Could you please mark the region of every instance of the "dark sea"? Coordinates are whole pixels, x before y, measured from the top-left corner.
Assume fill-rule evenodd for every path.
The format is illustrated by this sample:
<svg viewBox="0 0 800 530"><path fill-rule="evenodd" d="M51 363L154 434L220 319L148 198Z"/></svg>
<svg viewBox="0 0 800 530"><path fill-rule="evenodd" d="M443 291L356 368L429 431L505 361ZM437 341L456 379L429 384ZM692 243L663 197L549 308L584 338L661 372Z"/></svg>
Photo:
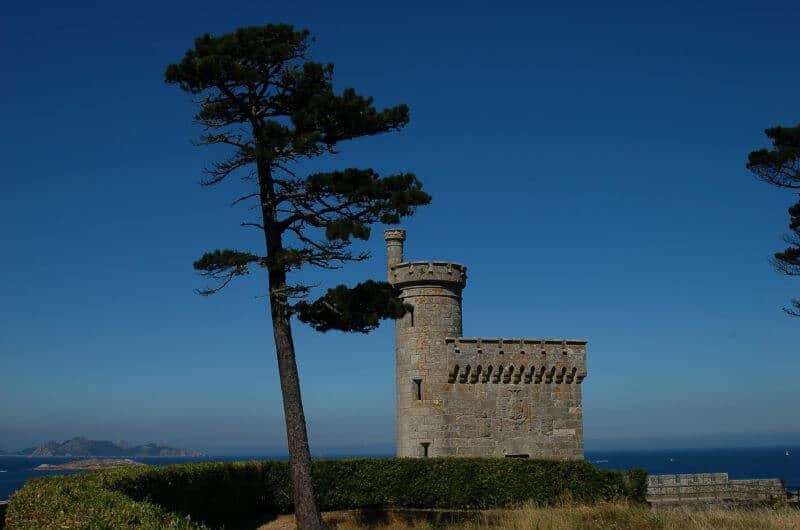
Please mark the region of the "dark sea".
<svg viewBox="0 0 800 530"><path fill-rule="evenodd" d="M730 479L763 478L782 478L789 490L800 490L800 446L794 447L738 449L685 449L642 451L587 451L585 458L598 467L611 469L644 468L653 474L728 472ZM0 457L0 500L6 499L28 479L40 476L70 473L63 471L45 472L33 470L42 463L53 464L71 461L76 458L46 458ZM265 459L265 457L240 456L234 457L176 458L133 458L148 465L162 465L178 463L205 461L223 461Z"/></svg>
<svg viewBox="0 0 800 530"><path fill-rule="evenodd" d="M586 451L586 459L598 467L612 469L644 468L651 474L704 473L728 473L730 479L778 478L783 480L787 489L794 491L800 490L800 446L793 447L716 449L684 449L641 451Z"/></svg>

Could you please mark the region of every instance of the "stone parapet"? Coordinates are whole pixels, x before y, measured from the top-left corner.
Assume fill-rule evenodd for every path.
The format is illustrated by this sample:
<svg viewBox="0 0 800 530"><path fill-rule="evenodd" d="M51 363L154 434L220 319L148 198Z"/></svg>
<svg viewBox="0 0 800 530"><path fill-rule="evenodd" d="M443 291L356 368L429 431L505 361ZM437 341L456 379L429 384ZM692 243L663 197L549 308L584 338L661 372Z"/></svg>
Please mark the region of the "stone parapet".
<svg viewBox="0 0 800 530"><path fill-rule="evenodd" d="M706 503L707 504L763 502L773 500L785 500L787 496L783 481L775 479L729 480L727 473L707 473L699 474L648 475L647 501L656 505L675 504Z"/></svg>
<svg viewBox="0 0 800 530"><path fill-rule="evenodd" d="M467 276L465 266L460 264L440 261L416 261L414 262L406 262L391 266L389 273L389 282L400 288L414 285L435 284L453 284L461 288L465 287Z"/></svg>
<svg viewBox="0 0 800 530"><path fill-rule="evenodd" d="M551 353L555 352L568 354L575 353L585 353L585 347L588 341L584 339L544 338L484 338L462 337L447 337L445 340L447 344L455 353L472 354L502 354L509 353L532 354Z"/></svg>
<svg viewBox="0 0 800 530"><path fill-rule="evenodd" d="M406 237L406 231L402 229L386 229L384 232L384 237L386 241L405 241Z"/></svg>
<svg viewBox="0 0 800 530"><path fill-rule="evenodd" d="M459 338L445 338L448 354L449 383L562 384L580 384L587 375L586 364L586 339L546 339L536 338L522 339L500 338Z"/></svg>
<svg viewBox="0 0 800 530"><path fill-rule="evenodd" d="M747 480L729 480L731 499L736 502L751 502L766 501L778 499L785 499L787 495L783 481L779 479L751 479Z"/></svg>

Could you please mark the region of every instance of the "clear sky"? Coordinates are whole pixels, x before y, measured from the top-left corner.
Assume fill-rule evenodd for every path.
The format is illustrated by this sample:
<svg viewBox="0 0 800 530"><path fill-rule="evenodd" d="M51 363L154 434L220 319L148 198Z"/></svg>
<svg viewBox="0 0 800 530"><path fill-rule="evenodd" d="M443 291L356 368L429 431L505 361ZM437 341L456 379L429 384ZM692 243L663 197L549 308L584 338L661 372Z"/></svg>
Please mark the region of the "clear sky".
<svg viewBox="0 0 800 530"><path fill-rule="evenodd" d="M248 212L228 206L241 186L236 182L210 190L199 187L200 170L213 154L191 145L193 108L187 95L162 82L165 65L178 60L200 32L224 33L240 26L286 21L316 34L315 58L336 63L336 87L353 86L382 105L408 103L413 121L403 132L349 144L326 167L371 166L381 171L414 171L435 199L408 223L407 258L453 260L469 266L469 282L464 294L464 331L467 336L587 337L589 375L583 385L587 448L791 443L800 441L800 416L797 412L800 322L779 311L788 298L800 295L800 283L775 274L767 260L779 248L794 196L754 180L744 168L747 151L764 145L763 128L800 121L797 2L650 2L543 5L496 2L261 2L11 2L0 17L0 146L3 162L0 198L0 448L78 436L164 442L219 453L277 454L285 451L282 411L262 276L254 276L209 299L192 293L203 284L190 265L204 250L227 246L260 250L258 234L237 227ZM295 327L302 386L314 453L394 451L393 325L387 323L371 335L318 334L300 324ZM384 277L383 242L378 228L367 245L375 259L337 273L314 276L328 285Z"/></svg>

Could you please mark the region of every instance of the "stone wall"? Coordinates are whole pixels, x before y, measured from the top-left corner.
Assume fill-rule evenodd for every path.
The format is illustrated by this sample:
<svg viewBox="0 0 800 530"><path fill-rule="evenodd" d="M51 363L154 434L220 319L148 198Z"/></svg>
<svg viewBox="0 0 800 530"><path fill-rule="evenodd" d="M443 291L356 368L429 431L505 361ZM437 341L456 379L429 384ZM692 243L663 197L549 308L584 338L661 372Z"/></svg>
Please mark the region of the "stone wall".
<svg viewBox="0 0 800 530"><path fill-rule="evenodd" d="M418 285L403 287L400 298L414 307L414 311L396 322L396 362L397 446L398 456L405 457L425 456L427 447L427 456L442 456L441 447L442 438L448 429L445 416L446 408L443 394L447 379L447 362L445 337L461 333L461 291L457 286Z"/></svg>
<svg viewBox="0 0 800 530"><path fill-rule="evenodd" d="M586 341L577 339L513 339L460 337L446 339L448 379L442 393L448 427L441 442L441 454L459 456L508 456L574 459L583 458L583 428L580 384L586 375L585 356Z"/></svg>
<svg viewBox="0 0 800 530"><path fill-rule="evenodd" d="M773 500L787 500L787 494L782 480L773 479L729 480L727 473L709 473L703 474L648 475L647 501L655 505L700 503L710 504L763 502Z"/></svg>

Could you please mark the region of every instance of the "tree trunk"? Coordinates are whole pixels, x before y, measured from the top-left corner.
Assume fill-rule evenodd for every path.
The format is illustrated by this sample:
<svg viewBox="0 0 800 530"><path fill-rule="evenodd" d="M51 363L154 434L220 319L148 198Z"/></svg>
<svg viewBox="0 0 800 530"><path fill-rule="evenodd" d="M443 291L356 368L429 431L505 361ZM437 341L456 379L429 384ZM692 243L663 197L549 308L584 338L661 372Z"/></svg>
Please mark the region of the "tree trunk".
<svg viewBox="0 0 800 530"><path fill-rule="evenodd" d="M268 267L268 282L270 306L284 409L296 521L300 530L320 530L324 528L316 502L312 478L312 466L305 418L303 408L294 345L292 337L288 298L286 293L287 275L282 265L271 263ZM266 247L268 257L277 257L283 250L282 235L276 225L276 213L272 199L273 195L272 182L268 165L260 158L258 165L259 179L259 186Z"/></svg>
<svg viewBox="0 0 800 530"><path fill-rule="evenodd" d="M305 418L303 408L290 321L285 309L287 305L270 293L274 337L276 348L280 381L283 399L290 463L290 469L294 495L295 514L298 528L302 530L320 530L324 528L316 503L312 478L311 460Z"/></svg>

